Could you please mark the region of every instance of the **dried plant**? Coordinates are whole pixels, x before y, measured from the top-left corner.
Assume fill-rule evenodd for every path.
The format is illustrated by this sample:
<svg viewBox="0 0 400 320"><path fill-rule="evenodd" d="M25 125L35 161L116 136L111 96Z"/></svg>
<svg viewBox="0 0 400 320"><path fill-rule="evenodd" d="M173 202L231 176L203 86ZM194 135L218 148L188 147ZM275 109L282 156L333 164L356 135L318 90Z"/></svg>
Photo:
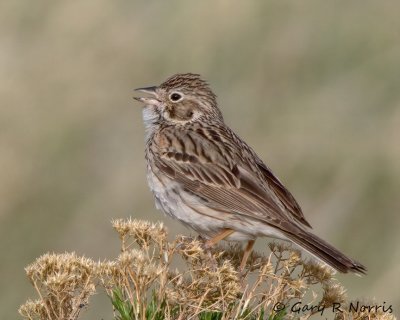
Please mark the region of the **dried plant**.
<svg viewBox="0 0 400 320"><path fill-rule="evenodd" d="M25 268L27 275L35 289L39 297L37 301L28 300L19 310L20 314L27 319L66 319L70 320L77 319L82 308L88 303L89 297L95 293L95 282L96 278L95 269L95 264L92 260L85 258L77 257L75 253L67 253L63 254L46 254L40 257L33 263Z"/></svg>
<svg viewBox="0 0 400 320"><path fill-rule="evenodd" d="M391 313L382 309L372 310L349 308L351 302L346 301L345 290L334 278L334 271L328 267L312 261L303 259L300 252L289 245L275 242L269 245L270 253L265 255L254 252L250 258L246 268L242 273L238 272L243 250L237 245L205 249L203 240L180 236L171 242L167 241L167 233L163 225L130 219L113 221L113 225L121 239L121 253L115 260L96 263L86 258L80 258L73 254L54 255L48 254L38 258L36 262L26 268L27 273L40 298L36 301L28 301L18 310L25 319L78 319L80 309L88 303L88 299L95 291L95 286L104 288L111 299L114 310L115 319L122 320L137 319L194 319L207 320L240 319L319 319L324 311L326 316L328 312L336 319L395 319Z"/></svg>

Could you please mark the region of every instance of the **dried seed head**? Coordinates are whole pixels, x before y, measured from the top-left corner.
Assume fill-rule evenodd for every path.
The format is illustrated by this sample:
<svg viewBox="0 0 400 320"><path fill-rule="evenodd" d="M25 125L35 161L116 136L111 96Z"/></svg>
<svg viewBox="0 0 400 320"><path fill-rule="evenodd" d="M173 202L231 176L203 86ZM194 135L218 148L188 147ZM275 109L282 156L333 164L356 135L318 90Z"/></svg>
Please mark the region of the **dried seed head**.
<svg viewBox="0 0 400 320"><path fill-rule="evenodd" d="M140 246L149 246L153 242L161 246L166 240L166 229L162 223L151 223L147 221L138 220L129 218L128 220L118 219L112 221L113 226L119 234L121 238L130 237Z"/></svg>
<svg viewBox="0 0 400 320"><path fill-rule="evenodd" d="M74 253L67 253L63 254L46 254L40 257L33 263L26 268L27 275L43 300L33 302L29 301L20 308L20 313L28 319L67 319L75 319L78 315L82 305L86 305L90 296L94 294L95 288L96 264L91 260L83 257L79 257Z"/></svg>
<svg viewBox="0 0 400 320"><path fill-rule="evenodd" d="M177 252L185 259L192 259L194 260L203 259L205 256L203 245L200 241L190 238L181 236L177 238L175 247L177 248Z"/></svg>
<svg viewBox="0 0 400 320"><path fill-rule="evenodd" d="M346 295L345 293L346 291L341 285L337 283L330 282L323 286L323 296L321 301L321 305L324 305L325 307L329 307L333 305L335 303L342 303L345 301Z"/></svg>
<svg viewBox="0 0 400 320"><path fill-rule="evenodd" d="M304 264L304 269L305 273L308 277L310 283L316 282L317 283L324 283L331 280L335 272L332 268L327 265L317 262L310 260L312 261L306 261Z"/></svg>
<svg viewBox="0 0 400 320"><path fill-rule="evenodd" d="M153 262L143 251L132 249L133 250L126 251L120 254L118 258L119 265L118 268L122 274L122 278L131 273L135 274L135 276L138 282L145 283L152 281L160 275L163 271L165 267L164 267Z"/></svg>
<svg viewBox="0 0 400 320"><path fill-rule="evenodd" d="M46 319L46 309L43 301L41 300L32 301L31 299L28 299L25 304L21 305L18 311L21 316L27 319Z"/></svg>
<svg viewBox="0 0 400 320"><path fill-rule="evenodd" d="M88 277L92 276L95 270L95 264L93 260L83 257L78 257L75 253L53 254L47 254L41 255L36 261L25 268L27 275L32 281L39 280L43 282L49 281L49 279L54 279L51 281L55 281L55 276L60 282L62 277L65 280L72 277L77 280L85 281ZM64 276L68 274L68 277Z"/></svg>

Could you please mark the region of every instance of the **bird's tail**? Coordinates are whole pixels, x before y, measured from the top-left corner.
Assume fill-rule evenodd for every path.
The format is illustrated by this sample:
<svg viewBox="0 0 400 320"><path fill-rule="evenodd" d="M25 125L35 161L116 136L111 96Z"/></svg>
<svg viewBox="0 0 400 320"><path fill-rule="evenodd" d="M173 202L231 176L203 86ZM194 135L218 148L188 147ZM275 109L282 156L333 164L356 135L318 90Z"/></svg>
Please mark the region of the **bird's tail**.
<svg viewBox="0 0 400 320"><path fill-rule="evenodd" d="M360 263L348 257L328 243L315 235L307 231L303 230L295 230L298 232L287 232L286 236L295 243L313 255L338 271L343 273L352 272L359 274L366 274L367 268Z"/></svg>

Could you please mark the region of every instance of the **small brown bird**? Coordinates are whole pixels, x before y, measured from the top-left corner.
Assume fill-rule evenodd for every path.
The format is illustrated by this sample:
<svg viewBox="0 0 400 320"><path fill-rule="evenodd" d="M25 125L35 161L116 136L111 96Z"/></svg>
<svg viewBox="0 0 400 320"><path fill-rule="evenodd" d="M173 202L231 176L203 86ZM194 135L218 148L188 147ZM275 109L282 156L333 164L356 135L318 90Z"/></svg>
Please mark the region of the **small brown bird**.
<svg viewBox="0 0 400 320"><path fill-rule="evenodd" d="M206 245L211 246L222 240L241 241L248 241L240 267L243 271L257 236L266 236L291 241L340 272L366 273L366 269L363 265L346 256L332 246L309 231L311 227L305 218L299 205L292 195L250 147L225 124L214 94L206 82L196 74L175 74L159 86L135 89L151 96L134 98L144 104L143 117L146 130L146 157L148 183L154 195L157 208L191 228L208 239Z"/></svg>

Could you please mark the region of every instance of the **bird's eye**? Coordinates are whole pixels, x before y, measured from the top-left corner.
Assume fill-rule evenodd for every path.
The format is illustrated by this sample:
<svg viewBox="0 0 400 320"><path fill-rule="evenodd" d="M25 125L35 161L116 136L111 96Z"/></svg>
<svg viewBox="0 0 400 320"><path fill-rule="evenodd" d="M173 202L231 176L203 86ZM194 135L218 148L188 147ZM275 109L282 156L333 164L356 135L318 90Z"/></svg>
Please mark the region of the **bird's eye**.
<svg viewBox="0 0 400 320"><path fill-rule="evenodd" d="M180 100L181 98L182 100L182 95L178 93L172 93L170 96L171 101L176 102Z"/></svg>

